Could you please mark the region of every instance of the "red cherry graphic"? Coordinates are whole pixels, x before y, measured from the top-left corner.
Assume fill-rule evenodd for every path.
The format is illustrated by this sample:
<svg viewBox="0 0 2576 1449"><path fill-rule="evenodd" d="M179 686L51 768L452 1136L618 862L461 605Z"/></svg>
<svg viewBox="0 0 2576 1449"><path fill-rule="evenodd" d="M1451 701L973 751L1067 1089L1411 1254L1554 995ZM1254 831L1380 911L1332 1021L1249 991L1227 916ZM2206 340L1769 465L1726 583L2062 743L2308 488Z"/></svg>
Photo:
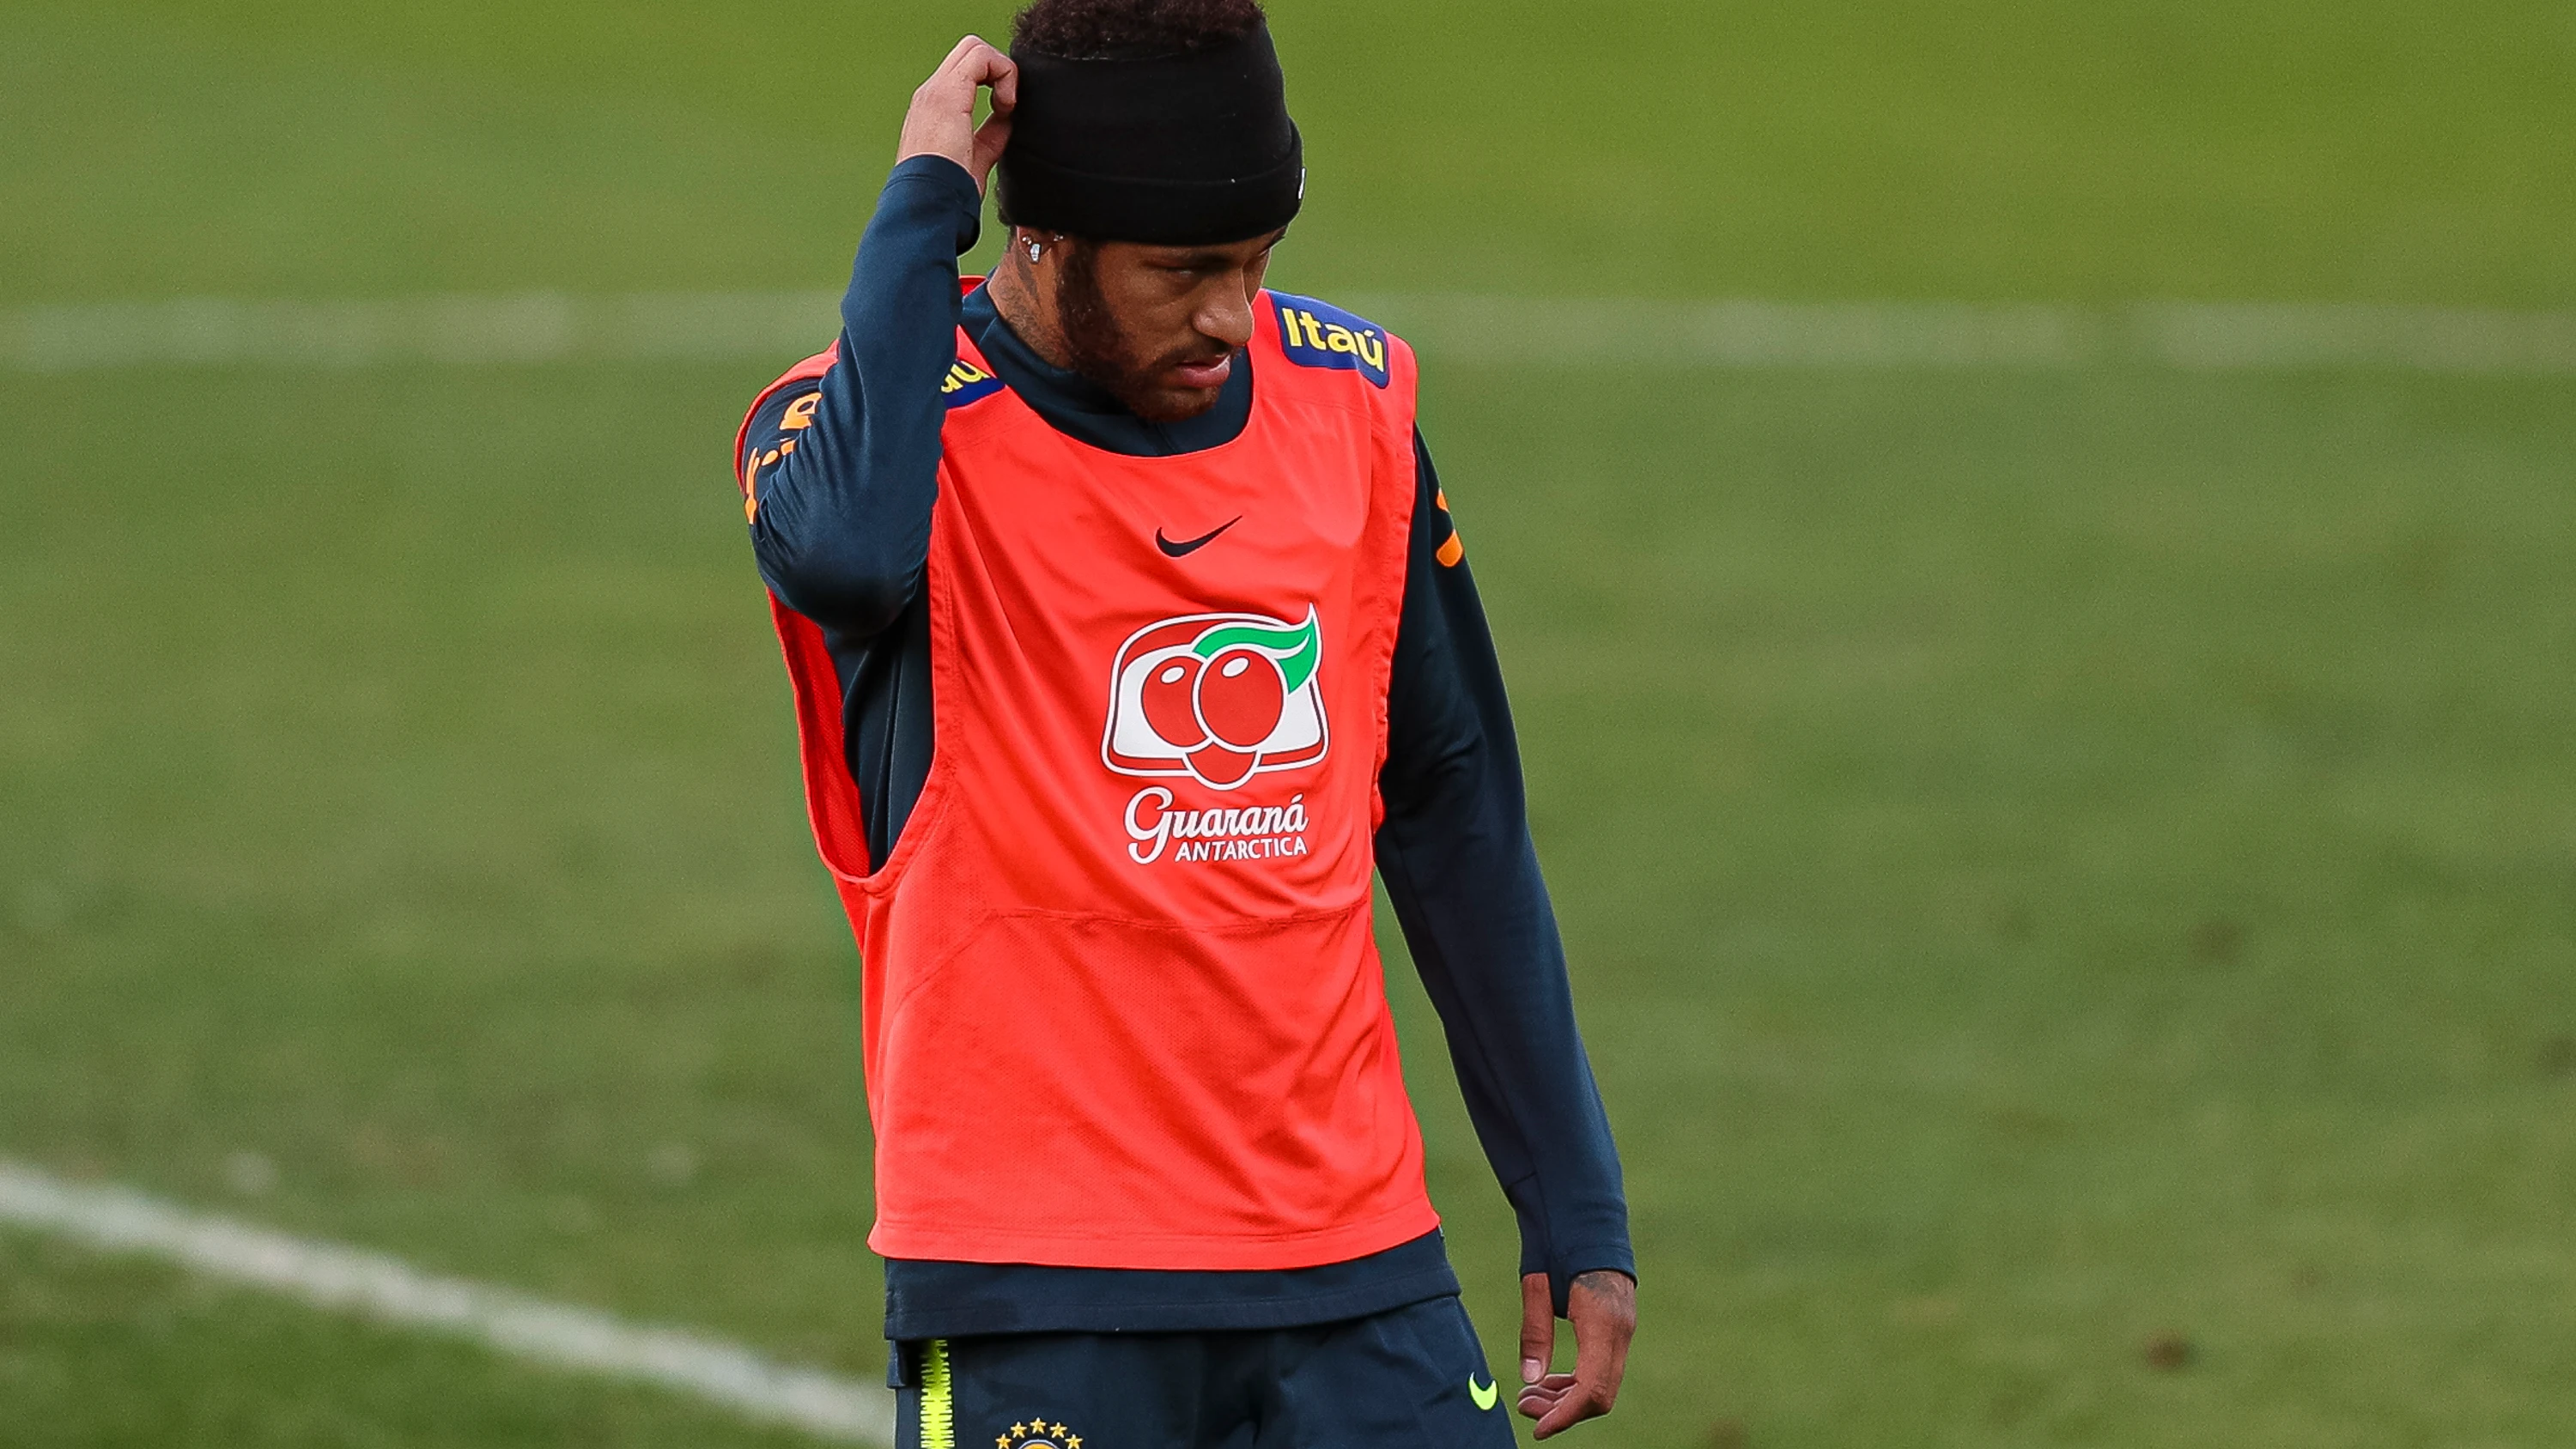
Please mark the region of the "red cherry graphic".
<svg viewBox="0 0 2576 1449"><path fill-rule="evenodd" d="M1182 654L1153 664L1141 688L1141 704L1147 723L1162 741L1185 752L1206 742L1208 736L1194 709L1193 698L1203 667L1200 659Z"/></svg>
<svg viewBox="0 0 2576 1449"><path fill-rule="evenodd" d="M1250 649L1234 648L1219 652L1199 674L1196 691L1198 716L1215 739L1238 750L1254 750L1277 729L1285 704L1285 687L1279 669L1264 655Z"/></svg>
<svg viewBox="0 0 2576 1449"><path fill-rule="evenodd" d="M1232 786L1247 777L1259 758L1254 752L1232 750L1221 744L1210 744L1188 754L1187 758L1194 772L1204 781L1220 788Z"/></svg>

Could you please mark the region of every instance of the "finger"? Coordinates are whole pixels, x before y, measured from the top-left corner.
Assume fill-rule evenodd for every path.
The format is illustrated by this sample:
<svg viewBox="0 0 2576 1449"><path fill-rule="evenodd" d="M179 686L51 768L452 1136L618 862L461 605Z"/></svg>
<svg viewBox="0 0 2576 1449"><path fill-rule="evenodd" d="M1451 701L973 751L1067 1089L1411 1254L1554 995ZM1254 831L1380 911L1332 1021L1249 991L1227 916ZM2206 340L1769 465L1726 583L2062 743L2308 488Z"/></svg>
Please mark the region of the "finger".
<svg viewBox="0 0 2576 1449"><path fill-rule="evenodd" d="M1016 107L1019 68L1008 56L987 46L990 52L990 66L982 80L990 89L996 114L1006 114Z"/></svg>
<svg viewBox="0 0 2576 1449"><path fill-rule="evenodd" d="M940 75L966 71L979 53L994 48L979 36L970 33L959 40L933 74Z"/></svg>
<svg viewBox="0 0 2576 1449"><path fill-rule="evenodd" d="M944 99L953 95L964 83L962 79L964 68L976 45L980 44L976 37L969 36L960 40L915 91L916 98L936 96Z"/></svg>
<svg viewBox="0 0 2576 1449"><path fill-rule="evenodd" d="M970 35L961 41L941 68L940 73L970 87L990 87L995 91L998 108L1007 109L1016 101L1017 66L1005 53L980 38Z"/></svg>
<svg viewBox="0 0 2576 1449"><path fill-rule="evenodd" d="M997 112L976 129L971 144L971 174L980 191L984 188L987 178L1007 147L1011 130L1011 121L1007 114Z"/></svg>
<svg viewBox="0 0 2576 1449"><path fill-rule="evenodd" d="M1548 1276L1542 1273L1524 1275L1522 1280L1524 1312L1521 1331L1521 1377L1524 1384L1538 1384L1553 1362L1556 1324Z"/></svg>
<svg viewBox="0 0 2576 1449"><path fill-rule="evenodd" d="M926 106L951 111L963 109L971 113L974 91L971 83L965 80L962 68L971 36L950 53L913 92L911 113L918 116Z"/></svg>
<svg viewBox="0 0 2576 1449"><path fill-rule="evenodd" d="M1593 1399L1580 1387L1563 1396L1539 1419L1532 1431L1534 1439L1544 1440L1574 1425L1608 1412L1608 1406Z"/></svg>
<svg viewBox="0 0 2576 1449"><path fill-rule="evenodd" d="M979 37L971 34L960 40L921 89L939 94L944 100L971 109L977 88L989 83L998 74L1015 75L1016 68L1000 51Z"/></svg>
<svg viewBox="0 0 2576 1449"><path fill-rule="evenodd" d="M979 163L988 166L999 157L1007 145L1012 127L1012 121L1008 114L997 111L986 119L975 131L973 139L974 151Z"/></svg>
<svg viewBox="0 0 2576 1449"><path fill-rule="evenodd" d="M1571 1373L1548 1374L1541 1381L1522 1387L1516 1402L1517 1407L1527 1418L1538 1419L1576 1386L1576 1379Z"/></svg>
<svg viewBox="0 0 2576 1449"><path fill-rule="evenodd" d="M1552 1398L1542 1413L1534 1416L1537 1420L1532 1433L1535 1438L1547 1438L1575 1424L1610 1413L1616 1389L1605 1395L1597 1386L1581 1380L1579 1376L1551 1376L1570 1380Z"/></svg>

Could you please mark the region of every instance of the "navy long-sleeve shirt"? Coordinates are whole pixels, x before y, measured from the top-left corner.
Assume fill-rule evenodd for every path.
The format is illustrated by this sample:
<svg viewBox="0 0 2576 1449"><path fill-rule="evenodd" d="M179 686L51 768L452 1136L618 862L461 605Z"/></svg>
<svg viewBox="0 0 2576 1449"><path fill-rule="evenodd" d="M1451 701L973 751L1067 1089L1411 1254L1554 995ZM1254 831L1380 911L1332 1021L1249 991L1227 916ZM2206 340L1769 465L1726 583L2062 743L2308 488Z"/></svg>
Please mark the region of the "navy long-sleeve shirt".
<svg viewBox="0 0 2576 1449"><path fill-rule="evenodd" d="M1149 457L1196 451L1230 441L1248 421L1257 378L1242 354L1210 412L1170 425L1141 420L1096 385L1041 360L1001 319L984 289L960 298L957 260L976 240L982 202L968 173L944 157L914 157L895 168L861 244L843 306L840 361L817 382L773 394L752 421L739 465L758 497L751 533L760 571L777 598L821 627L843 687L845 736L873 862L885 860L926 780L934 749L925 571L945 409L938 392L963 325L1000 378L1050 425L1102 449ZM1427 449L1416 432L1417 496L1391 691L1376 862L1446 1036L1472 1122L1521 1225L1523 1272L1548 1273L1560 1312L1572 1277L1601 1268L1634 1274L1618 1161L1575 1021L1558 931L1527 826L1518 752L1493 644ZM1458 1289L1437 1233L1351 1262L1269 1273L1118 1270L891 1260L888 1264L888 1337L906 1339L1033 1331L1167 1331L1283 1327L1377 1312Z"/></svg>

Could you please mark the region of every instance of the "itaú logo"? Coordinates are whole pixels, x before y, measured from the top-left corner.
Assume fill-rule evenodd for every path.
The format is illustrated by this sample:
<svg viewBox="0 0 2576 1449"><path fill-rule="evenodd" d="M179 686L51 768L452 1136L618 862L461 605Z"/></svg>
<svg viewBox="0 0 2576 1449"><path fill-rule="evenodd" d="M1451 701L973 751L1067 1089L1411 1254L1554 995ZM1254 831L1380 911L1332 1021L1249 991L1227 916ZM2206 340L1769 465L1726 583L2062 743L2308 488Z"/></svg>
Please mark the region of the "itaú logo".
<svg viewBox="0 0 2576 1449"><path fill-rule="evenodd" d="M1135 632L1117 652L1102 759L1109 769L1129 776L1188 776L1216 790L1233 790L1258 773L1300 768L1321 761L1329 746L1328 729L1317 678L1321 649L1318 616L1310 604L1301 624L1249 613L1199 614L1166 619Z"/></svg>

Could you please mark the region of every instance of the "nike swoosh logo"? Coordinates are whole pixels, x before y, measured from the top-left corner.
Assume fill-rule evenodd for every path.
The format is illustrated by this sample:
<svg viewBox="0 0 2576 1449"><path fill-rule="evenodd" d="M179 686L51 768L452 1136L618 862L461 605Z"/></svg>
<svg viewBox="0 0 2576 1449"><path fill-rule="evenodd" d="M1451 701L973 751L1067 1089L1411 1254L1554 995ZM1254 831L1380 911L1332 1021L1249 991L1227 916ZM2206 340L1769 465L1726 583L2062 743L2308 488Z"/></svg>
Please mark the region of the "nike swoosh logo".
<svg viewBox="0 0 2576 1449"><path fill-rule="evenodd" d="M1197 538L1184 541L1174 541L1167 538L1159 527L1155 534L1155 541L1159 549L1168 557L1181 558L1213 541L1242 519L1238 517Z"/></svg>
<svg viewBox="0 0 2576 1449"><path fill-rule="evenodd" d="M1471 1374L1468 1386L1469 1394L1479 1411L1490 1411L1499 1402L1499 1384L1489 1381L1479 1387L1475 1375Z"/></svg>

